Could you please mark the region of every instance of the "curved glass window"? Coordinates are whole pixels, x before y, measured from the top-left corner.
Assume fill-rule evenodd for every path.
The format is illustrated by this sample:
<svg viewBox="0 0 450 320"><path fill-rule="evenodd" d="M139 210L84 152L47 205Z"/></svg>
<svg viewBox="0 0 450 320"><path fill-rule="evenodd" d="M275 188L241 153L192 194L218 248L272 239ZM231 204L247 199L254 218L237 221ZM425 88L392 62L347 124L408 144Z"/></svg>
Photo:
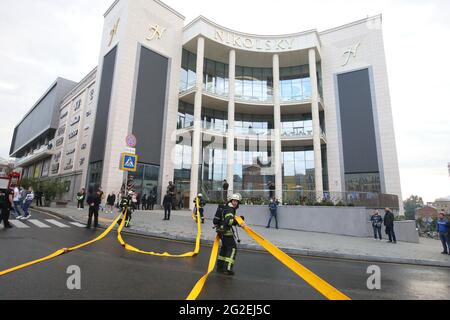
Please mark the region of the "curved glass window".
<svg viewBox="0 0 450 320"><path fill-rule="evenodd" d="M227 131L228 125L228 112L206 108L202 108L202 116L203 128L206 129L219 132L224 133Z"/></svg>
<svg viewBox="0 0 450 320"><path fill-rule="evenodd" d="M183 48L182 57L182 63L180 83L180 89L179 87L180 92L184 92L189 90L194 87L195 87L196 83L196 62L197 58L196 54L190 52L184 49Z"/></svg>
<svg viewBox="0 0 450 320"><path fill-rule="evenodd" d="M281 98L283 102L290 101L301 101L311 99L312 92L311 89L311 83L309 71L309 64L300 66L280 68L280 76Z"/></svg>
<svg viewBox="0 0 450 320"><path fill-rule="evenodd" d="M272 115L268 115L248 114L237 113L235 116L235 133L239 135L269 135L274 127L274 119Z"/></svg>
<svg viewBox="0 0 450 320"><path fill-rule="evenodd" d="M177 119L177 129L189 128L190 127L194 126L194 106L191 104L181 101L179 101L179 107Z"/></svg>
<svg viewBox="0 0 450 320"><path fill-rule="evenodd" d="M240 100L264 102L273 100L273 68L257 68L237 66L236 69L236 99Z"/></svg>
<svg viewBox="0 0 450 320"><path fill-rule="evenodd" d="M204 81L204 88L207 92L223 96L227 96L229 92L229 69L228 65L220 62L212 61L214 60L204 59L204 75L203 73Z"/></svg>

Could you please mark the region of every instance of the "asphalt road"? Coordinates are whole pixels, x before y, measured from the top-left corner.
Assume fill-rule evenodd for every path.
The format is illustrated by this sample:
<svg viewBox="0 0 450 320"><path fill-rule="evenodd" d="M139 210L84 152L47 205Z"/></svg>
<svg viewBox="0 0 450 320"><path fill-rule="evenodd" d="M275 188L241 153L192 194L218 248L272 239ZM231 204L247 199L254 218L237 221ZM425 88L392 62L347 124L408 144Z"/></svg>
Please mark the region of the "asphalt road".
<svg viewBox="0 0 450 320"><path fill-rule="evenodd" d="M153 257L126 251L118 244L115 231L101 241L79 250L7 275L0 277L0 300L22 299L65 300L127 299L152 300L183 300L206 271L211 250L210 246L202 246L199 257L182 259ZM296 260L351 298L357 300L440 299L450 300L450 269L407 265L377 264L381 270L381 290L371 290L367 289L367 269L373 263L294 256ZM209 278L199 300L325 300L322 295L268 254L239 250L234 278L213 273ZM30 222L24 222L29 228L0 229L0 271L47 255L61 248L73 246L93 239L104 230L93 231L76 226L65 220L34 212L32 218L48 226L44 229ZM194 244L177 242L134 235L124 235L127 242L143 250L162 252L166 251L177 254L194 250ZM81 269L81 290L71 290L67 289L68 267L76 265ZM68 227L64 228L50 223L48 219L56 220Z"/></svg>

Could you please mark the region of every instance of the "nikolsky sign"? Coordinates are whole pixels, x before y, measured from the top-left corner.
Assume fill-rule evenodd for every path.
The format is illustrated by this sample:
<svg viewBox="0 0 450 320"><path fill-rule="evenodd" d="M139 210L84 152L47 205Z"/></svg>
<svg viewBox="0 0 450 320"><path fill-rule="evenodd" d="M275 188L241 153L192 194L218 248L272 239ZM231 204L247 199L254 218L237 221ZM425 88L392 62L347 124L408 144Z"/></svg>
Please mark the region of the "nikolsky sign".
<svg viewBox="0 0 450 320"><path fill-rule="evenodd" d="M270 39L256 38L239 35L234 33L222 30L216 29L214 39L219 42L233 47L238 48L261 51L281 51L290 50L294 49L297 39L292 37L290 38Z"/></svg>

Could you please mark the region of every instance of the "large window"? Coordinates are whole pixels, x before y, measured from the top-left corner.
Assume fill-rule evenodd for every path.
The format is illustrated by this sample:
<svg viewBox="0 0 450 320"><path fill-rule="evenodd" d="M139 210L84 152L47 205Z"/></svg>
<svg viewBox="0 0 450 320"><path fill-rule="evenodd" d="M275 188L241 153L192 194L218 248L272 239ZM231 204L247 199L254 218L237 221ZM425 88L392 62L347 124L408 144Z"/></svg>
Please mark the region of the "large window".
<svg viewBox="0 0 450 320"><path fill-rule="evenodd" d="M274 129L274 119L272 115L243 114L237 113L235 116L235 130L236 134L249 135L255 134L262 135L270 135L272 129Z"/></svg>
<svg viewBox="0 0 450 320"><path fill-rule="evenodd" d="M283 182L283 190L300 190L315 191L315 173L314 152L312 147L291 147L293 148L284 147L282 153L282 160Z"/></svg>
<svg viewBox="0 0 450 320"><path fill-rule="evenodd" d="M272 165L271 152L270 150L264 151L250 151L247 147L246 150L239 150L234 152L234 184L235 190L244 192L249 191L262 191L267 190L269 182L274 182L275 180L274 171Z"/></svg>
<svg viewBox="0 0 450 320"><path fill-rule="evenodd" d="M228 123L228 112L206 108L202 108L202 114L203 128L206 129L224 133L227 131Z"/></svg>
<svg viewBox="0 0 450 320"><path fill-rule="evenodd" d="M203 151L202 181L203 191L208 191L210 195L214 194L217 191L222 190L223 180L227 178L227 152L225 144L222 148L214 146L210 148L206 147Z"/></svg>
<svg viewBox="0 0 450 320"><path fill-rule="evenodd" d="M304 65L300 66L280 68L280 77L281 95L282 101L299 101L311 99L312 92L311 91L311 83L309 71L309 65Z"/></svg>
<svg viewBox="0 0 450 320"><path fill-rule="evenodd" d="M153 191L156 195L158 190L159 170L159 166L150 165L146 164L139 163L137 167L137 171L128 175L133 176L134 180L134 187L135 185L134 191L140 194L141 196L145 194L148 195Z"/></svg>
<svg viewBox="0 0 450 320"><path fill-rule="evenodd" d="M282 136L311 136L313 133L313 129L312 114L294 114L292 115L282 115Z"/></svg>
<svg viewBox="0 0 450 320"><path fill-rule="evenodd" d="M179 107L177 121L177 129L189 128L194 126L194 106L191 104L181 101L179 101Z"/></svg>
<svg viewBox="0 0 450 320"><path fill-rule="evenodd" d="M273 100L273 68L256 68L237 66L236 69L236 98L238 99L254 101L260 101L264 102Z"/></svg>
<svg viewBox="0 0 450 320"><path fill-rule="evenodd" d="M229 81L229 68L227 64L222 63L207 59L204 59L204 89L208 92L219 95L228 95Z"/></svg>
<svg viewBox="0 0 450 320"><path fill-rule="evenodd" d="M346 191L363 192L368 192L379 193L381 192L380 175L379 173L358 173L354 174L345 174L346 187Z"/></svg>
<svg viewBox="0 0 450 320"><path fill-rule="evenodd" d="M180 86L179 90L182 92L189 90L196 85L196 69L197 61L196 63L197 58L196 54L190 52L184 49L183 48L182 59L182 64L181 73Z"/></svg>

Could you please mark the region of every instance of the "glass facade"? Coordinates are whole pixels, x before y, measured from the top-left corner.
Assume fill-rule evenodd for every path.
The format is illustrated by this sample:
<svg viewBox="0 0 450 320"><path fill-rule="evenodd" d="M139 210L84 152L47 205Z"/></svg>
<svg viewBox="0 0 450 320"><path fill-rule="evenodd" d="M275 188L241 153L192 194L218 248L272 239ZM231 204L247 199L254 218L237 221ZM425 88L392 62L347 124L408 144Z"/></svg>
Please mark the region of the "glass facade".
<svg viewBox="0 0 450 320"><path fill-rule="evenodd" d="M201 179L202 187L202 192L206 192L211 195L211 191L218 191L222 190L223 180L227 179L227 158L226 141L224 141L224 145L221 147L216 145L209 147L204 148L203 153L202 180Z"/></svg>
<svg viewBox="0 0 450 320"><path fill-rule="evenodd" d="M283 102L292 101L300 101L307 100L311 99L312 93L310 76L309 69L309 64L300 66L280 68L280 76L281 98Z"/></svg>
<svg viewBox="0 0 450 320"><path fill-rule="evenodd" d="M282 152L282 160L283 182L283 190L302 190L315 191L315 174L314 151L312 147L283 147Z"/></svg>
<svg viewBox="0 0 450 320"><path fill-rule="evenodd" d="M204 129L212 130L217 132L226 133L226 132L228 128L228 113L229 112L212 109L206 108L202 108L202 124Z"/></svg>
<svg viewBox="0 0 450 320"><path fill-rule="evenodd" d="M204 69L203 78L204 88L207 92L223 96L228 96L229 90L229 66L226 64L207 59L204 59Z"/></svg>
<svg viewBox="0 0 450 320"><path fill-rule="evenodd" d="M274 116L270 115L246 114L238 113L235 116L235 133L239 135L270 135L272 130L274 129Z"/></svg>
<svg viewBox="0 0 450 320"><path fill-rule="evenodd" d="M183 48L182 57L182 66L181 71L180 86L179 91L184 92L189 90L196 86L196 73L197 55L188 51Z"/></svg>
<svg viewBox="0 0 450 320"><path fill-rule="evenodd" d="M275 178L274 171L272 167L271 154L271 150L263 151L251 151L246 146L246 150L239 150L234 152L234 187L236 191L259 191L266 190L269 182L274 182Z"/></svg>
<svg viewBox="0 0 450 320"><path fill-rule="evenodd" d="M313 129L312 114L308 113L309 114L302 114L282 115L282 129L281 136L311 136L313 133Z"/></svg>
<svg viewBox="0 0 450 320"><path fill-rule="evenodd" d="M158 188L159 170L159 166L150 165L146 164L138 163L137 172L129 173L129 177L133 177L135 186L134 191L140 194L141 196L145 194L149 195L153 191L156 195Z"/></svg>
<svg viewBox="0 0 450 320"><path fill-rule="evenodd" d="M235 95L237 100L244 100L260 102L273 101L273 68L257 68L238 66L236 68L236 90Z"/></svg>
<svg viewBox="0 0 450 320"><path fill-rule="evenodd" d="M381 193L380 173L356 173L354 174L345 174L346 191L366 192Z"/></svg>
<svg viewBox="0 0 450 320"><path fill-rule="evenodd" d="M189 128L194 126L194 105L181 101L179 101L179 105L177 121L177 129Z"/></svg>

